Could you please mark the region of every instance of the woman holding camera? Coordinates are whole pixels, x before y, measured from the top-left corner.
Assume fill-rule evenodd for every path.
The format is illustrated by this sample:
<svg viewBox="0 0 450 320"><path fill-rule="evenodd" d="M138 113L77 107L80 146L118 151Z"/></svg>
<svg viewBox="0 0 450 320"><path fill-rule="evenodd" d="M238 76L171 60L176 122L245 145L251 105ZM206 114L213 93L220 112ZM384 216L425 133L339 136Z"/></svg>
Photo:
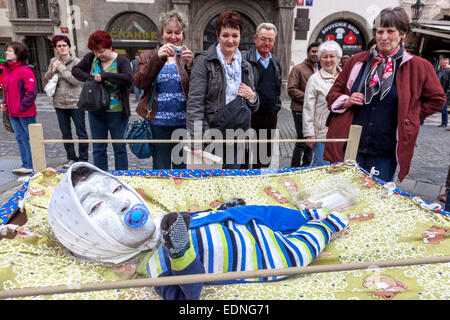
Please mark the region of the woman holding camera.
<svg viewBox="0 0 450 320"><path fill-rule="evenodd" d="M163 40L163 44L154 49L142 53L138 58L139 65L133 80L135 86L140 89L144 89L144 95L140 101L136 110L139 115L150 120L154 139L171 139L172 133L177 129L186 127L186 103L189 89L190 71L192 67L194 58L193 53L182 43L184 39L184 30L186 23L177 11L173 10L160 15L161 32ZM153 169L185 168L185 165L172 163L172 149L175 144L167 144L155 143L153 147ZM153 95L153 101L150 100Z"/></svg>

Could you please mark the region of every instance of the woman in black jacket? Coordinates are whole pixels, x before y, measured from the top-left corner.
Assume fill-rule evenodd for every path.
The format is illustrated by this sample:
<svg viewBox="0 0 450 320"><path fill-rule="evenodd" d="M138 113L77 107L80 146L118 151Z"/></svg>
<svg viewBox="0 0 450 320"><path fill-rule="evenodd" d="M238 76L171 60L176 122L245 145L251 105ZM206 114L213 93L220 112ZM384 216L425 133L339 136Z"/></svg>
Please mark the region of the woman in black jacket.
<svg viewBox="0 0 450 320"><path fill-rule="evenodd" d="M132 82L133 75L129 59L128 58L113 51L111 38L108 32L102 30L98 30L90 35L88 43L88 47L92 52L86 54L80 62L71 70L74 77L81 81L86 81L89 77L93 76L96 81L104 83L110 93L110 106L108 110L103 112L89 112L88 115L92 139L108 139L108 131L113 139L123 139L130 115L129 96L129 88ZM93 143L93 153L94 165L105 171L108 170L107 143ZM128 170L128 162L126 144L120 143L113 143L113 146L116 170Z"/></svg>

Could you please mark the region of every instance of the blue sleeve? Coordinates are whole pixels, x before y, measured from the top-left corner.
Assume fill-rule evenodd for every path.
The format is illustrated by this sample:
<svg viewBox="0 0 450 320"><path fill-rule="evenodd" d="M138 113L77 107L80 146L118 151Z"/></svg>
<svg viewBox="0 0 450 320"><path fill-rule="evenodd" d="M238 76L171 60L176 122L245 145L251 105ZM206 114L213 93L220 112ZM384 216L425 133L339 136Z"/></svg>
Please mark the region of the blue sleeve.
<svg viewBox="0 0 450 320"><path fill-rule="evenodd" d="M293 232L312 219L309 213L305 210L301 211L280 206L268 206L248 205L229 208L224 211L211 212L207 215L201 214L192 217L190 227L192 229L203 225L222 221L226 219L231 219L236 223L245 225L251 220L253 219L258 223L266 226L275 231L279 231L283 233L289 233Z"/></svg>

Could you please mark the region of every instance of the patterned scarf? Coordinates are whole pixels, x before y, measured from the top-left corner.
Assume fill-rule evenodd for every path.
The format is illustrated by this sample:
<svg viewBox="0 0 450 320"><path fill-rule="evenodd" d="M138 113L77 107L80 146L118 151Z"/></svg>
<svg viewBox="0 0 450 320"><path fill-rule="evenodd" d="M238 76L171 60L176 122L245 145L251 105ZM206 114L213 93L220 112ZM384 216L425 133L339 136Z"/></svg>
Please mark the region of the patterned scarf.
<svg viewBox="0 0 450 320"><path fill-rule="evenodd" d="M382 53L375 49L374 48L371 52L373 59L371 68L367 77L365 80L365 104L370 104L373 97L381 91L380 101L388 94L392 86L394 78L395 70L397 67L397 60L403 56L404 50L404 45L401 43L394 51L391 55L385 57Z"/></svg>

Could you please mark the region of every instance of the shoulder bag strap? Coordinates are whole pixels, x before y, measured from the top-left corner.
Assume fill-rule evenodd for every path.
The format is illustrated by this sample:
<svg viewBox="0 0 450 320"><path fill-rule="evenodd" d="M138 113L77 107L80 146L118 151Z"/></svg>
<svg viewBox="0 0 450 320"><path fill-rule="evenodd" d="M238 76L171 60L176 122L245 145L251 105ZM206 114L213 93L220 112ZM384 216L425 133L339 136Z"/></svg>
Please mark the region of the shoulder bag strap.
<svg viewBox="0 0 450 320"><path fill-rule="evenodd" d="M156 80L156 78L153 84L152 92L151 97L149 101L148 113L147 114L146 119L149 118L150 112L151 114L154 98L154 97L156 90L157 85Z"/></svg>
<svg viewBox="0 0 450 320"><path fill-rule="evenodd" d="M370 53L369 59L366 64L361 80L356 91L362 93L365 84L365 80L371 68L372 60L373 60L372 53Z"/></svg>

